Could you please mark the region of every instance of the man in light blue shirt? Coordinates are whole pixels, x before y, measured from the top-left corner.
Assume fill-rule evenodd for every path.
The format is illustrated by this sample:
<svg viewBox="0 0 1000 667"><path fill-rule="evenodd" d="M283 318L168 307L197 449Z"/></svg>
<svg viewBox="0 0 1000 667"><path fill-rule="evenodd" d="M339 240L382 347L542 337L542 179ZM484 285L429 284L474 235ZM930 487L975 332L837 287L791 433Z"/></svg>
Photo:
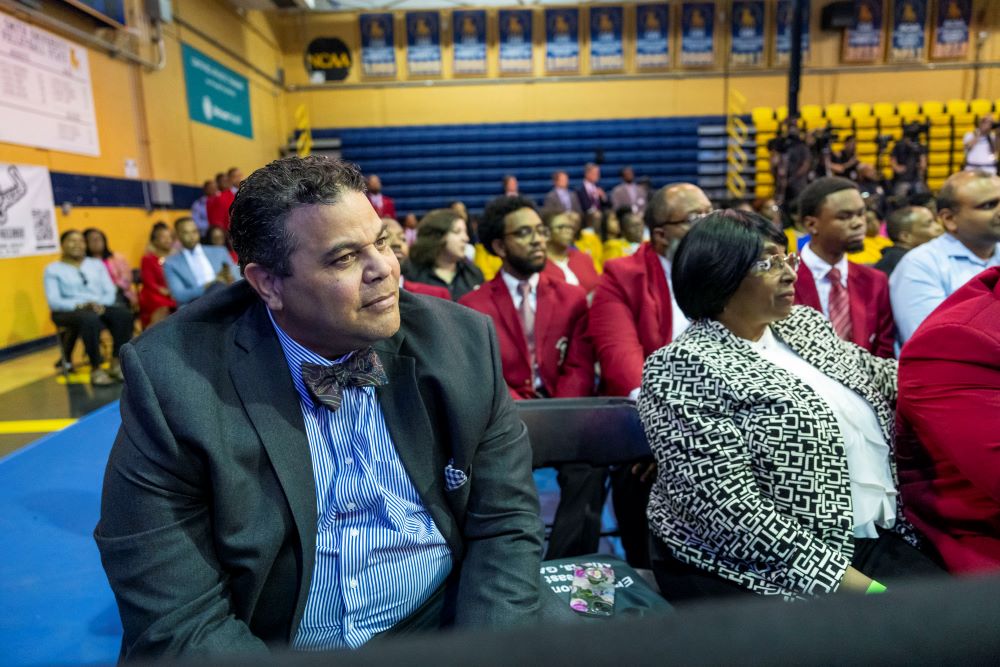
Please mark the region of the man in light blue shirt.
<svg viewBox="0 0 1000 667"><path fill-rule="evenodd" d="M906 343L923 320L949 296L973 277L989 267L1000 265L1000 177L980 171L963 171L948 177L938 196L938 216L947 233L907 253L900 261L890 278L890 298L900 344Z"/></svg>
<svg viewBox="0 0 1000 667"><path fill-rule="evenodd" d="M53 322L65 331L62 342L65 360L69 360L77 339L82 338L91 366L91 382L96 386L106 386L122 379L118 358L119 349L132 337L134 317L129 309L116 304L117 290L101 260L86 257L86 245L83 234L77 230L67 230L60 237L62 252L60 260L47 265L44 274L44 287ZM100 348L100 331L105 325L111 333L113 340L112 360L108 372L101 367L104 361Z"/></svg>

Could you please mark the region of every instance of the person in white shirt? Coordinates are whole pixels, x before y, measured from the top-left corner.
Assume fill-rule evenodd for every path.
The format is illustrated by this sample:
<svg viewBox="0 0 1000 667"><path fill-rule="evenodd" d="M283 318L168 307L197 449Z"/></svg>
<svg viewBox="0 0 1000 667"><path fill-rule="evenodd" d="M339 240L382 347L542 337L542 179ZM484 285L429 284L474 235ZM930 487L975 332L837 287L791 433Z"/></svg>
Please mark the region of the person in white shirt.
<svg viewBox="0 0 1000 667"><path fill-rule="evenodd" d="M968 171L982 171L992 174L997 174L997 136L994 126L994 120L992 114L985 114L980 120L976 130L966 133L963 139L963 144L965 152L965 160L964 169Z"/></svg>
<svg viewBox="0 0 1000 667"><path fill-rule="evenodd" d="M224 246L202 246L197 228L192 218L181 218L175 222L175 232L181 247L181 251L166 259L164 263L164 273L171 293L179 306L187 304L213 289L230 284L240 277L239 269L234 264L232 258Z"/></svg>

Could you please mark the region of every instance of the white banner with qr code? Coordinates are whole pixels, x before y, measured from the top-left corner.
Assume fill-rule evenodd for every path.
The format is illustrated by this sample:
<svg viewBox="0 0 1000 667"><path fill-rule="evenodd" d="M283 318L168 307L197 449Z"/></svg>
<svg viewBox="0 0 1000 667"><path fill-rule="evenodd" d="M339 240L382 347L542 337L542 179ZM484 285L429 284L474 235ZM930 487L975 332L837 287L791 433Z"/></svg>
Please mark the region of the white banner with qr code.
<svg viewBox="0 0 1000 667"><path fill-rule="evenodd" d="M53 254L59 250L53 195L49 170L44 167L0 163L0 259L38 255Z"/></svg>

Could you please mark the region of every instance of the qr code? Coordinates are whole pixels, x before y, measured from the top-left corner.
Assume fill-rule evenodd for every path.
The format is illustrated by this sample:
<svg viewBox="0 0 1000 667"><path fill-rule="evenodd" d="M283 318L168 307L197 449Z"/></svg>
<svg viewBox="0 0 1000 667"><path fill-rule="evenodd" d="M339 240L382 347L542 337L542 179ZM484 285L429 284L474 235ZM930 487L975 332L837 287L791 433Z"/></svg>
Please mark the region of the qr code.
<svg viewBox="0 0 1000 667"><path fill-rule="evenodd" d="M32 214L33 224L36 242L40 244L48 242L53 242L55 238L55 227L52 220L52 211L41 209L32 209Z"/></svg>

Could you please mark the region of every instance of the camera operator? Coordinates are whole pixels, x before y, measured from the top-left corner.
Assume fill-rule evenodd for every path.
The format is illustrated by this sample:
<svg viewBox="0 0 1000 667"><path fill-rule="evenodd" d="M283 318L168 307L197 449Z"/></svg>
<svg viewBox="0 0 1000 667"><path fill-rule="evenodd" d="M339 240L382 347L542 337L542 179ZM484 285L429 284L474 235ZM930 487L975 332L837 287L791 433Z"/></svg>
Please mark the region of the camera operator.
<svg viewBox="0 0 1000 667"><path fill-rule="evenodd" d="M767 143L771 154L771 166L775 181L775 200L782 204L794 201L798 195L808 184L810 171L813 165L812 152L801 136L800 130L795 119L789 118L785 123L784 132Z"/></svg>
<svg viewBox="0 0 1000 667"><path fill-rule="evenodd" d="M828 175L844 177L857 182L859 161L856 152L856 136L850 135L844 139L842 150L838 152L833 152L828 155L826 161Z"/></svg>
<svg viewBox="0 0 1000 667"><path fill-rule="evenodd" d="M894 174L893 187L893 195L902 198L914 193L924 192L928 190L926 183L927 163L927 148L919 142L920 134L928 132L928 125L919 123L910 123L903 127L903 137L897 141L890 154L890 164Z"/></svg>
<svg viewBox="0 0 1000 667"><path fill-rule="evenodd" d="M968 171L982 171L991 174L997 174L997 136L993 115L988 113L981 118L978 126L975 131L966 133L963 141L965 153L964 169Z"/></svg>

